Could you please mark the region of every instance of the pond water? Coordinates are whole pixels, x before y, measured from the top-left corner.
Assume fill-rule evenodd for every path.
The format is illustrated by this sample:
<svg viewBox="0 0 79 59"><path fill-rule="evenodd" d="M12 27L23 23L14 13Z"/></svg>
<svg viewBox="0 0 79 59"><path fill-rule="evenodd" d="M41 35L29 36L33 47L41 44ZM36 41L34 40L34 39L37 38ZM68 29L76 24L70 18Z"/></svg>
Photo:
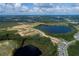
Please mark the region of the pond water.
<svg viewBox="0 0 79 59"><path fill-rule="evenodd" d="M67 26L59 26L55 25L57 26L53 25L39 25L41 26L37 26L36 28L45 32L56 34L62 34L67 33L72 31L72 28Z"/></svg>
<svg viewBox="0 0 79 59"><path fill-rule="evenodd" d="M39 48L36 47L32 45L29 45L16 49L13 55L16 56L40 56L42 53Z"/></svg>

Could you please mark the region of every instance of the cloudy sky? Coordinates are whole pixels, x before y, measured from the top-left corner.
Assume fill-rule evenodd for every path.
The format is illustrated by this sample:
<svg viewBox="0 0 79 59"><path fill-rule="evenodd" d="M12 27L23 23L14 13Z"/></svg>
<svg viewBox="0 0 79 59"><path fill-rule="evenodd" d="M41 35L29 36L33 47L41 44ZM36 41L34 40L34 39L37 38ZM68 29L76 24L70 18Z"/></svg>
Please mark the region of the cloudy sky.
<svg viewBox="0 0 79 59"><path fill-rule="evenodd" d="M58 3L0 3L0 15L79 15L79 4L77 3L64 3L66 4Z"/></svg>

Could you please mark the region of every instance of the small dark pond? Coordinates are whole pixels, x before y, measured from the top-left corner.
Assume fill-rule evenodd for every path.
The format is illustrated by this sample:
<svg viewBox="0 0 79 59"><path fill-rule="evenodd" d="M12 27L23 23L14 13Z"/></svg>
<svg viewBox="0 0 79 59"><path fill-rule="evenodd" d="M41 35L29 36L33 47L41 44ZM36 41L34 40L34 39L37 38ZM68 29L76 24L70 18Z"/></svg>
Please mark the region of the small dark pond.
<svg viewBox="0 0 79 59"><path fill-rule="evenodd" d="M40 49L32 45L29 45L16 49L13 55L14 56L39 56L43 53L39 50Z"/></svg>
<svg viewBox="0 0 79 59"><path fill-rule="evenodd" d="M36 28L45 32L56 34L62 34L67 33L72 31L72 28L67 26L61 26L49 25L39 25L41 26L37 26Z"/></svg>

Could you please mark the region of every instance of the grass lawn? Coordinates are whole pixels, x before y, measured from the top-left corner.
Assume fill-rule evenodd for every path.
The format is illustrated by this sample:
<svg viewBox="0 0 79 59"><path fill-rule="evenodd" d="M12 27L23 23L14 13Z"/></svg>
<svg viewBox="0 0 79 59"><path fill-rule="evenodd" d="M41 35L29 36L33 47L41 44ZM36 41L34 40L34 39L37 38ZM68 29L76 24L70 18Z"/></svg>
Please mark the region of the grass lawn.
<svg viewBox="0 0 79 59"><path fill-rule="evenodd" d="M69 56L79 56L79 41L76 42L76 43L70 46L69 46L68 50Z"/></svg>

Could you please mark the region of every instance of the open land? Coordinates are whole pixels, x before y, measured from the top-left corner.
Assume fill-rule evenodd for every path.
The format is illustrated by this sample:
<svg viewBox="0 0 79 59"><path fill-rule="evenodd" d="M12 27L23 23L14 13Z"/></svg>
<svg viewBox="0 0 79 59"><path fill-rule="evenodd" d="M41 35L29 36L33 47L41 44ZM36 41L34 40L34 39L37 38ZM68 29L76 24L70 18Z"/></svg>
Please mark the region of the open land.
<svg viewBox="0 0 79 59"><path fill-rule="evenodd" d="M57 56L57 55L60 56L65 56L72 55L76 56L74 55L79 55L78 48L79 46L78 45L79 41L78 43L79 37L79 33L78 35L79 29L79 25L74 25L68 22L56 22L58 23L52 22L32 22L34 23L30 22L32 23L22 22L0 22L0 52L1 50L0 55L13 55L13 53L15 50L16 49L23 46L28 45L33 45L37 47L42 51L42 55ZM61 25L65 26L69 26L73 28L72 31L73 29L73 31L66 34L51 34L47 32L44 32L40 30L35 28L36 26L40 26L38 25L52 25L52 26L54 25L58 25L62 26Z"/></svg>

